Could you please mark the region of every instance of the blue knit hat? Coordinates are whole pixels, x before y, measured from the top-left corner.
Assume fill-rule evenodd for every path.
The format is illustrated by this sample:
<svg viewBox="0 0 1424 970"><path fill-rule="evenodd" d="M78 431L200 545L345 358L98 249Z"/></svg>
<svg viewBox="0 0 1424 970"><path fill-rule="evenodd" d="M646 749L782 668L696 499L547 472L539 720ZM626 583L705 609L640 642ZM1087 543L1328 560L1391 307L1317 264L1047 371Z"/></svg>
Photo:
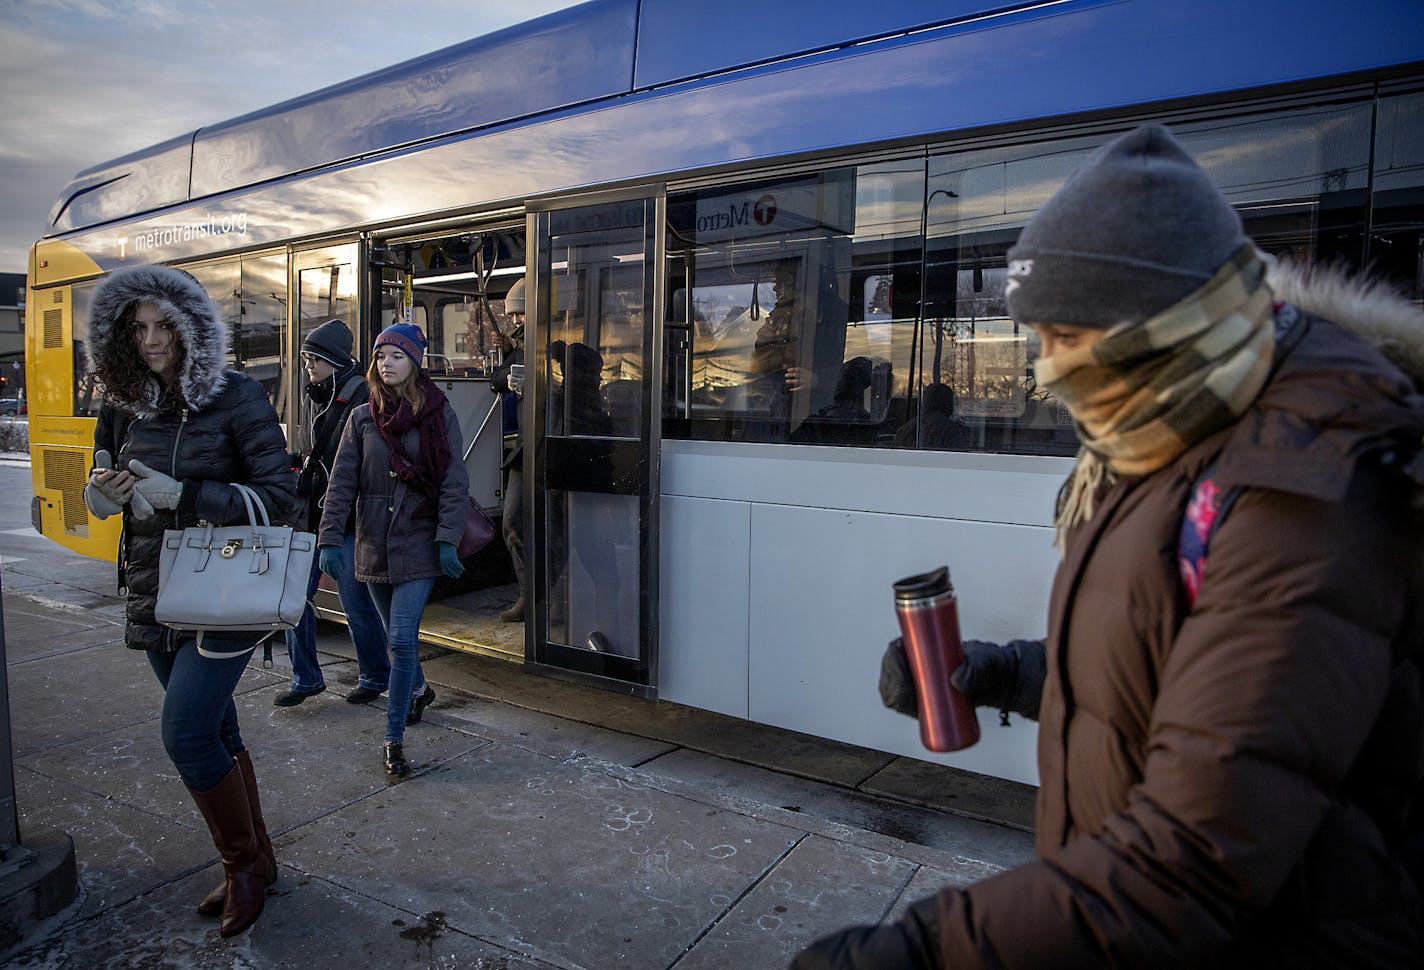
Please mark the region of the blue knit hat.
<svg viewBox="0 0 1424 970"><path fill-rule="evenodd" d="M376 339L374 347L379 347L384 344L389 344L406 353L418 367L422 365L424 352L428 342L426 337L417 325L403 323L395 323L383 330Z"/></svg>

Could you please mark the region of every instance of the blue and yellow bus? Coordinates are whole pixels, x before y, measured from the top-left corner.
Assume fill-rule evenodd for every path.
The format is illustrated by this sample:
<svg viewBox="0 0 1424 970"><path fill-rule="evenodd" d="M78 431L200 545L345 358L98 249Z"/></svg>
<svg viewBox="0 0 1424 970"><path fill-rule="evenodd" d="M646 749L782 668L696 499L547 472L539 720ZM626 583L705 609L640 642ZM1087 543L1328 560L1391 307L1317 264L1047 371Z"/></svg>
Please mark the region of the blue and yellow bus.
<svg viewBox="0 0 1424 970"><path fill-rule="evenodd" d="M427 615L426 637L610 688L1020 781L1035 781L1033 729L993 732L966 753L929 756L910 722L881 708L875 688L879 655L894 632L891 581L946 562L955 580L966 637L1040 636L1051 574L1052 504L1077 447L1069 415L1031 380L1036 342L1004 313L1005 253L1029 215L1097 145L1146 119L1168 124L1226 192L1263 250L1377 270L1419 299L1424 290L1424 11L1418 1L1227 0L907 0L879 5L822 0L597 0L188 134L80 173L63 191L30 260L27 339L35 528L85 555L113 556L116 528L90 519L81 500L101 390L82 376L88 303L97 279L114 268L157 261L183 266L206 285L233 326L233 365L257 376L288 423L301 385L296 352L309 329L337 316L367 345L390 320L410 318L430 335L429 367L460 407L474 497L498 515L506 428L488 381L504 294L521 277L528 285L524 483L532 607L522 628L494 620L513 590L497 548L473 572L482 582L444 587Z"/></svg>

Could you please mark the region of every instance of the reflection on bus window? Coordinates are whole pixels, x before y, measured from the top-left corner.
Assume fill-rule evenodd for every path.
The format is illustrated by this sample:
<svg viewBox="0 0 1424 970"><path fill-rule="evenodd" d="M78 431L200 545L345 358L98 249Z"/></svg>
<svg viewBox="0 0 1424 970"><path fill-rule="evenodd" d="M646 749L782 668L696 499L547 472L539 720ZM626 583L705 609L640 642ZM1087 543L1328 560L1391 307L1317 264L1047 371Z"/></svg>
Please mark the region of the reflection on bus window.
<svg viewBox="0 0 1424 970"><path fill-rule="evenodd" d="M229 366L245 373L262 385L281 421L290 420L286 381L282 378L286 368L287 298L287 257L285 253L241 257L182 267L200 282L213 300L221 318L229 328Z"/></svg>
<svg viewBox="0 0 1424 970"><path fill-rule="evenodd" d="M813 175L737 187L702 190L668 199L669 268L664 434L673 437L867 446L890 445L906 411L920 291L920 226L924 184L922 160L833 169Z"/></svg>
<svg viewBox="0 0 1424 970"><path fill-rule="evenodd" d="M1417 304L1424 304L1424 192L1424 93L1417 92L1380 99L1375 141L1369 257L1372 268L1397 286Z"/></svg>
<svg viewBox="0 0 1424 970"><path fill-rule="evenodd" d="M552 216L550 283L552 302L547 315L549 402L549 427L553 435L638 438L643 418L642 382L644 373L645 293L644 248L646 231L642 201L566 211Z"/></svg>
<svg viewBox="0 0 1424 970"><path fill-rule="evenodd" d="M1072 455L1079 444L1068 412L1032 381L1037 340L1008 317L1004 296L1006 255L1026 221L1113 132L930 155L925 168L915 161L844 167L773 181L703 189L669 197L663 434L667 437ZM1376 211L1372 226L1365 216L1370 177L1372 103L1332 104L1173 125L1173 130L1241 213L1247 233L1272 255L1359 267L1364 259L1366 226L1371 225L1371 258L1418 300L1424 292L1424 260L1419 260L1423 143L1414 134L1424 113L1424 95L1413 93L1381 100L1374 151Z"/></svg>
<svg viewBox="0 0 1424 970"><path fill-rule="evenodd" d="M102 388L88 371L88 354L89 314L93 291L98 281L73 284L71 289L73 383L73 415L77 417L96 417L103 402Z"/></svg>
<svg viewBox="0 0 1424 970"><path fill-rule="evenodd" d="M309 265L298 270L297 277L298 286L296 315L299 345L318 327L332 320L340 320L354 336L359 333L357 290L357 282L354 263L348 247L337 247L324 257L333 261L318 265ZM361 347L354 347L353 352L358 359L366 359ZM323 259L323 254L319 252L305 257L309 260Z"/></svg>
<svg viewBox="0 0 1424 970"><path fill-rule="evenodd" d="M926 296L923 351L914 377L918 388L916 425L896 438L902 447L970 449L1012 453L1072 455L1079 445L1067 410L1033 384L1032 369L1039 352L1035 337L1008 318L1004 297L1005 256L1026 221L1097 147L1113 136L1109 133L930 157L926 217ZM1277 256L1358 265L1361 260L1369 153L1370 106L1361 103L1176 125L1174 132L1240 211L1248 233L1263 250Z"/></svg>

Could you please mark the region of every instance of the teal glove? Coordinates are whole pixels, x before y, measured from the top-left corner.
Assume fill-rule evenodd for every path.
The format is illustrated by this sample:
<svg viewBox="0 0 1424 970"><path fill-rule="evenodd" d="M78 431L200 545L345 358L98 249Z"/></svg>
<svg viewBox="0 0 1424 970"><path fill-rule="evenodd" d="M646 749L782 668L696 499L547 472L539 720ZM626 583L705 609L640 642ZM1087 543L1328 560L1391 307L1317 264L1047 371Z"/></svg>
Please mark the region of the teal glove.
<svg viewBox="0 0 1424 970"><path fill-rule="evenodd" d="M334 579L338 579L345 569L344 550L341 546L322 546L319 550L319 567L321 571Z"/></svg>
<svg viewBox="0 0 1424 970"><path fill-rule="evenodd" d="M460 559L456 546L451 543L442 541L437 543L442 571L450 578L459 578L466 569Z"/></svg>
<svg viewBox="0 0 1424 970"><path fill-rule="evenodd" d="M182 496L182 483L166 474L153 470L137 459L129 461L129 470L136 478L131 505L136 518L145 519L153 515L156 509L176 509Z"/></svg>

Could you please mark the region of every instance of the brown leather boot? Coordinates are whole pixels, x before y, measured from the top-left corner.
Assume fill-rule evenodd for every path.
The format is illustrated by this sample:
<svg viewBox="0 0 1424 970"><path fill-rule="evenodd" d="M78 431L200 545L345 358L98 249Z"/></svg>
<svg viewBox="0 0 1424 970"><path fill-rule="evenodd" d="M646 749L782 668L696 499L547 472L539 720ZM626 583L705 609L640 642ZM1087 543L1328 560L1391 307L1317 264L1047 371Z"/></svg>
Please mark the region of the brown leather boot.
<svg viewBox="0 0 1424 970"><path fill-rule="evenodd" d="M269 861L262 851L256 831L241 767L236 764L217 786L206 792L190 791L208 826L221 858L225 874L225 896L219 933L225 938L249 928L261 914L265 901L266 876L269 870Z"/></svg>
<svg viewBox="0 0 1424 970"><path fill-rule="evenodd" d="M278 869L274 851L263 819L255 774L249 753L245 749L233 757L241 771L256 832L261 849L268 861L265 883L269 887L277 881ZM225 903L227 882L225 878L198 904L197 911L202 916L217 916L221 914Z"/></svg>

